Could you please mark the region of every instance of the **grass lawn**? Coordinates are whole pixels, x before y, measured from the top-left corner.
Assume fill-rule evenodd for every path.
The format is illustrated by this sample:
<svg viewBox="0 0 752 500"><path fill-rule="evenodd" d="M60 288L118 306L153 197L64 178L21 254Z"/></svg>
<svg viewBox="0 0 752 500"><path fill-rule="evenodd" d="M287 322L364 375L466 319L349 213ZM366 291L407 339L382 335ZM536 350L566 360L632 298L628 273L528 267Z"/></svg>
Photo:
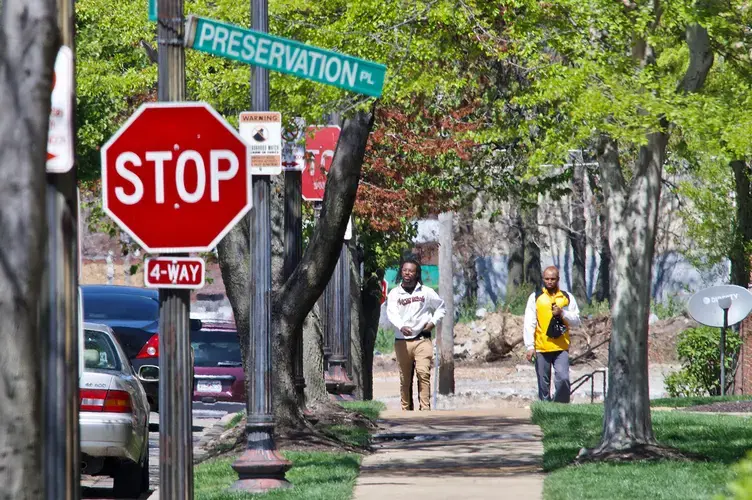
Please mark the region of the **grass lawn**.
<svg viewBox="0 0 752 500"><path fill-rule="evenodd" d="M661 398L651 400L651 407L671 407L680 408L693 406L710 404L719 402L738 401L745 401L752 400L752 396L735 396L732 395L728 396L693 397L671 398Z"/></svg>
<svg viewBox="0 0 752 500"><path fill-rule="evenodd" d="M286 477L295 486L289 489L272 491L262 495L253 495L241 493L229 493L228 489L238 477L231 467L235 457L207 461L197 466L194 473L195 491L195 500L231 500L242 499L295 500L350 500L359 470L361 455L349 453L318 453L284 452L285 457L293 463L293 467L288 471Z"/></svg>
<svg viewBox="0 0 752 500"><path fill-rule="evenodd" d="M533 407L533 421L543 429L544 469L549 472L544 485L544 498L548 500L569 499L683 499L706 499L723 492L726 484L733 474L729 466L742 458L747 450L752 448L752 420L731 416L704 415L665 411L653 412L653 428L659 442L687 451L707 456L711 461L693 463L670 461L655 463L636 463L619 465L593 464L567 467L582 447L592 447L598 443L602 427L603 405L559 405L552 403L536 403ZM664 404L659 406L678 406L678 402Z"/></svg>
<svg viewBox="0 0 752 500"><path fill-rule="evenodd" d="M243 499L294 500L350 500L359 471L361 456L355 453L307 452L289 452L282 453L294 464L285 477L295 486L289 489L273 491L262 495L253 495L229 492L228 489L238 477L231 467L235 457L227 457L210 460L198 465L194 470L195 500L230 500ZM364 446L369 443L370 435L368 429L354 425L339 424L328 426L324 431L354 446ZM385 407L380 401L354 401L340 404L345 408L357 411L374 421Z"/></svg>

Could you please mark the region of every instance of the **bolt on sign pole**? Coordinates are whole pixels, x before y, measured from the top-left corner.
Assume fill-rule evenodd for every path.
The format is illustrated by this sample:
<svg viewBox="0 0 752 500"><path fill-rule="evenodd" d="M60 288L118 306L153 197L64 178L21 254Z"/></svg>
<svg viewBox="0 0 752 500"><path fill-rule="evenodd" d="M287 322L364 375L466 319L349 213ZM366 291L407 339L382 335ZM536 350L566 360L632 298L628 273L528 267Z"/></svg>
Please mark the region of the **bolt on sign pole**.
<svg viewBox="0 0 752 500"><path fill-rule="evenodd" d="M58 22L62 44L55 65L55 76L60 79L53 90L49 137L55 145L51 148L48 143L46 210L48 230L47 262L45 283L49 292L47 299L42 301L43 329L42 343L43 363L42 367L43 455L43 470L45 498L49 500L70 500L80 498L80 454L78 413L79 339L78 278L79 274L77 177L73 162L74 137L75 81L73 60L74 42L74 6L72 0L57 0Z"/></svg>
<svg viewBox="0 0 752 500"><path fill-rule="evenodd" d="M161 288L159 292L160 312L159 324L160 376L159 390L160 412L160 498L193 499L192 387L192 365L190 361L189 315L190 307L190 290ZM183 0L159 0L157 9L158 19L157 35L158 39L158 101L184 101L186 96L185 83L184 23Z"/></svg>
<svg viewBox="0 0 752 500"><path fill-rule="evenodd" d="M270 176L253 176L253 205L250 218L250 246L252 282L251 289L250 312L251 338L248 356L252 378L247 384L247 449L232 465L239 477L232 488L239 491L260 492L282 487L289 487L290 483L284 478L291 465L276 449L274 441L273 399L271 372L273 368L271 348L271 249ZM252 72L252 111L269 111L269 81L268 70L254 65ZM251 0L252 29L264 33L268 32L268 0Z"/></svg>

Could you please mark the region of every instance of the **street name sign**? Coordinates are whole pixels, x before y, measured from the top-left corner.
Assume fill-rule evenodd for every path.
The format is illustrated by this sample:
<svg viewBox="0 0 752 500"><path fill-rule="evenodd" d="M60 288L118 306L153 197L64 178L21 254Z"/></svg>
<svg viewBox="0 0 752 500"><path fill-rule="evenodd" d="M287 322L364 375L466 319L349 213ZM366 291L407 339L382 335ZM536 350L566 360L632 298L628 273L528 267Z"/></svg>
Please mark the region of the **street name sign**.
<svg viewBox="0 0 752 500"><path fill-rule="evenodd" d="M106 213L148 253L210 252L251 207L252 197L249 150L237 131L206 103L198 102L144 103L101 149L103 207Z"/></svg>
<svg viewBox="0 0 752 500"><path fill-rule="evenodd" d="M340 133L340 126L317 127L309 126L306 135L306 167L302 173L302 196L305 201L322 201L324 196L327 174L331 165L336 149Z"/></svg>
<svg viewBox="0 0 752 500"><path fill-rule="evenodd" d="M202 258L186 257L150 257L145 260L144 281L145 287L151 288L199 289L203 287L205 282L205 263Z"/></svg>
<svg viewBox="0 0 752 500"><path fill-rule="evenodd" d="M273 70L378 98L382 92L387 67L378 63L358 58L230 24L202 17L189 16L187 20L185 45L196 50Z"/></svg>
<svg viewBox="0 0 752 500"><path fill-rule="evenodd" d="M74 78L73 73L73 52L68 46L60 46L54 65L53 78L53 88L51 94L51 107L49 121L46 169L47 173L65 173L71 170L74 165L72 111Z"/></svg>
<svg viewBox="0 0 752 500"><path fill-rule="evenodd" d="M239 133L248 145L251 157L251 163L250 167L252 175L279 175L282 171L282 160L281 151L282 147L281 116L280 112L241 112L239 118Z"/></svg>

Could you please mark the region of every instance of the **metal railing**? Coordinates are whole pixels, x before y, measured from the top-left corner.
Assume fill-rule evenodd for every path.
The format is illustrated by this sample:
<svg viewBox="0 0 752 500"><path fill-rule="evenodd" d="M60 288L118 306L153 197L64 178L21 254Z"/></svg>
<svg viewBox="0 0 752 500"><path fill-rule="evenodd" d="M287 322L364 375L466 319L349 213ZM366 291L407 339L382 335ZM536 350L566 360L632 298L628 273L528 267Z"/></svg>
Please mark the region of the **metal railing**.
<svg viewBox="0 0 752 500"><path fill-rule="evenodd" d="M594 401L594 377L596 373L601 373L602 377L602 394L605 401L607 383L606 370L605 368L600 368L590 373L583 375L577 379L571 384L570 393L570 398L578 388L585 384L589 379L591 387L591 391L590 398L592 404Z"/></svg>

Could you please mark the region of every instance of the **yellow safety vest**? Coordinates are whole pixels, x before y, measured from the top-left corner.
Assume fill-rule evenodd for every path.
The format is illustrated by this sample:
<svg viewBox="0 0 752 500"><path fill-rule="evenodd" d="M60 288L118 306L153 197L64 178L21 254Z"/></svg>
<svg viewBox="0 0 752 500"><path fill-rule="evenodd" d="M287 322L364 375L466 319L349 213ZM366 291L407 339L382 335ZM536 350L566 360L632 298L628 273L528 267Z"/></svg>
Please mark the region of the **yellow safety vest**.
<svg viewBox="0 0 752 500"><path fill-rule="evenodd" d="M536 298L535 302L537 323L535 333L535 349L539 352L554 352L568 350L570 343L570 338L568 324L566 320L562 320L567 326L566 332L562 335L556 338L552 338L546 335L549 325L553 317L552 310L552 306L554 302L562 309L570 304L568 294L559 290L553 295L549 294L544 287L541 291L536 292Z"/></svg>

